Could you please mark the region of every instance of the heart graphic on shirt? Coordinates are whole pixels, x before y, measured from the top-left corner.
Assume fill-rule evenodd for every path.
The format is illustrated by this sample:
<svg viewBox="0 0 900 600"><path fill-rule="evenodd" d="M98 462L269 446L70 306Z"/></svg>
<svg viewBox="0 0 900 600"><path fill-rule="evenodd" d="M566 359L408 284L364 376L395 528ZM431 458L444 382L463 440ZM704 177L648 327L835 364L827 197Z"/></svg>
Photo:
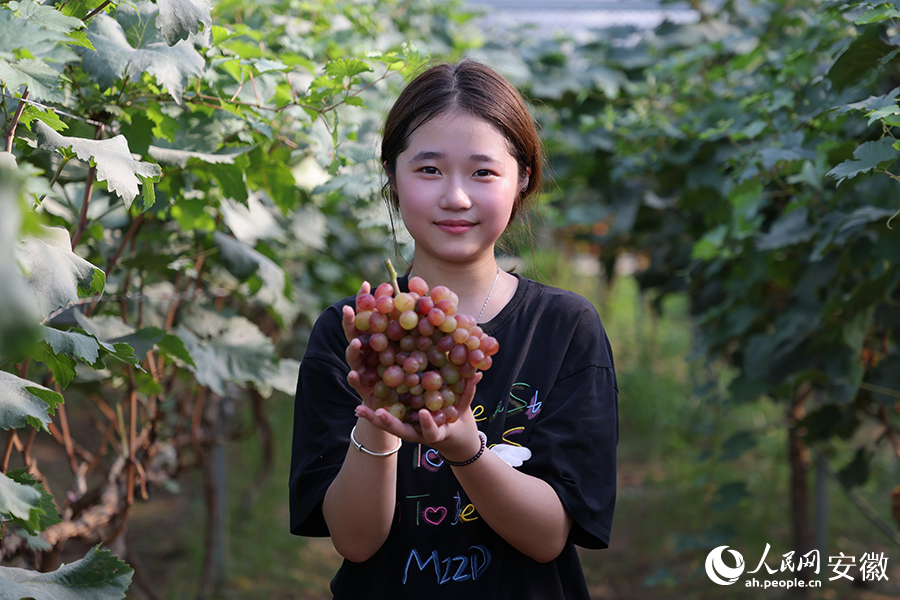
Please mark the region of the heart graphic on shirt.
<svg viewBox="0 0 900 600"><path fill-rule="evenodd" d="M426 507L423 511L423 517L426 522L433 525L437 525L441 523L447 515L447 507Z"/></svg>

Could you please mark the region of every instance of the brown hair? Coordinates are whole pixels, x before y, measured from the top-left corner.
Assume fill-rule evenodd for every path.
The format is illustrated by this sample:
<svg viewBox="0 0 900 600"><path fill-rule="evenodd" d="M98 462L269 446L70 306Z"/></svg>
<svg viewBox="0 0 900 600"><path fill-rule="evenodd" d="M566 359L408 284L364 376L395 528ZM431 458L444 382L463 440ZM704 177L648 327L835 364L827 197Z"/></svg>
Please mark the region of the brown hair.
<svg viewBox="0 0 900 600"><path fill-rule="evenodd" d="M471 114L493 125L507 140L511 154L518 164L518 177L522 190L514 202L510 222L514 219L526 201L540 192L542 180L542 154L540 138L534 121L520 93L505 79L489 67L471 60L464 60L458 63L444 63L433 66L414 78L401 93L387 116L382 140L381 161L389 178L382 191L385 199L394 210L399 210L399 199L393 186L397 156L408 148L410 137L419 126L440 115L455 111ZM526 168L531 168L530 177Z"/></svg>

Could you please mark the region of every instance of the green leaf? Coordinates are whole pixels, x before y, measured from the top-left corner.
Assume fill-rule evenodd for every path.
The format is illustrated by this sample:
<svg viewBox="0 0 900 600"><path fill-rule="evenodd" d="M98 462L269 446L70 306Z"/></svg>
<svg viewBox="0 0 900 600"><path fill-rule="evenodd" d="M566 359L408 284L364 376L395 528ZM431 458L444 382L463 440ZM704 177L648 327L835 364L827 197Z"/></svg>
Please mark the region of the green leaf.
<svg viewBox="0 0 900 600"><path fill-rule="evenodd" d="M251 383L261 387L267 386L270 378L275 371L275 351L271 340L252 322L241 316L228 316L208 310L199 310L188 315L176 332L193 360L194 366L190 368L198 382L209 387L216 393L224 396L228 382L240 385Z"/></svg>
<svg viewBox="0 0 900 600"><path fill-rule="evenodd" d="M0 371L0 429L22 428L29 424L38 423L41 429L46 429L46 424L50 423L50 415L55 409L56 405L63 402L62 396L54 391L6 372Z"/></svg>
<svg viewBox="0 0 900 600"><path fill-rule="evenodd" d="M171 148L167 148L151 145L149 148L149 155L160 163L174 165L182 168L186 168L190 159L195 159L204 163L213 164L234 164L236 157L248 152L251 148L245 147L228 149L220 153L208 153L204 152Z"/></svg>
<svg viewBox="0 0 900 600"><path fill-rule="evenodd" d="M862 33L839 54L832 65L827 76L839 91L859 81L866 73L880 64L881 59L893 51L894 47L886 43L881 38L877 27L870 27L864 29Z"/></svg>
<svg viewBox="0 0 900 600"><path fill-rule="evenodd" d="M746 482L742 481L736 481L724 484L719 487L716 493L716 498L711 505L713 509L719 511L728 510L735 507L744 499L750 497Z"/></svg>
<svg viewBox="0 0 900 600"><path fill-rule="evenodd" d="M0 354L8 356L15 355L36 339L38 334L37 325L41 317L35 305L34 297L21 270L20 261L17 257L17 241L27 212L22 210L26 180L28 176L24 170L17 168L15 157L11 154L3 152L0 156L0 216L0 269Z"/></svg>
<svg viewBox="0 0 900 600"><path fill-rule="evenodd" d="M156 200L156 194L154 182L154 179L138 174L138 178L141 180L142 198L143 199L142 212L145 212L152 208Z"/></svg>
<svg viewBox="0 0 900 600"><path fill-rule="evenodd" d="M220 190L225 198L230 198L242 202L246 202L248 198L248 192L245 180L245 171L235 164L220 163L216 164L210 164L204 167L204 171L208 173L218 182Z"/></svg>
<svg viewBox="0 0 900 600"><path fill-rule="evenodd" d="M64 354L55 354L49 346L50 345L42 344L33 350L33 357L47 366L53 374L55 380L63 390L69 385L74 378L76 374L77 361L74 359Z"/></svg>
<svg viewBox="0 0 900 600"><path fill-rule="evenodd" d="M900 18L900 13L895 6L885 3L869 10L855 19L854 23L858 25L864 25L873 23L877 23L893 19Z"/></svg>
<svg viewBox="0 0 900 600"><path fill-rule="evenodd" d="M99 181L108 181L108 187L124 200L126 208L130 208L133 201L138 194L138 184L149 179L157 180L163 172L158 165L135 160L130 152L127 139L121 134L109 139L99 140L63 136L47 126L39 122L36 126L39 147L48 151L54 151L64 148L69 148L84 162L96 164L96 176Z"/></svg>
<svg viewBox="0 0 900 600"><path fill-rule="evenodd" d="M178 223L180 228L184 231L213 231L216 227L216 220L210 212L211 208L207 200L203 199L187 199L180 201L171 207L171 212L172 216Z"/></svg>
<svg viewBox="0 0 900 600"><path fill-rule="evenodd" d="M137 8L141 13L132 16L130 7L119 7L116 17L131 27L137 27L142 33L138 46L131 46L121 23L105 14L96 15L89 26L88 36L96 50L81 50L83 59L82 66L103 89L108 89L127 74L133 79L140 79L141 73L146 72L155 77L157 82L168 91L177 104L181 104L182 95L188 78L202 74L205 67L204 60L189 41L180 41L170 47L155 28L157 6L148 2L141 2Z"/></svg>
<svg viewBox="0 0 900 600"><path fill-rule="evenodd" d="M0 567L0 600L15 600L29 598L35 600L120 600L124 597L133 577L133 569L108 551L100 551L97 545L90 550L84 558L67 565L62 566L54 572L46 573L11 567Z"/></svg>
<svg viewBox="0 0 900 600"><path fill-rule="evenodd" d="M43 484L35 479L33 475L30 474L23 468L7 473L9 479L14 485L19 486L19 491L31 490L29 497L33 498L33 492L37 492L37 503L29 510L27 515L17 514L10 510L5 510L3 506L4 487L8 488L0 477L0 512L11 516L11 521L24 528L29 534L34 535L52 525L61 522L61 518L52 497L46 490Z"/></svg>
<svg viewBox="0 0 900 600"><path fill-rule="evenodd" d="M24 19L30 24L49 30L67 33L84 27L84 23L81 19L65 15L51 5L42 4L29 0L9 2L8 6L13 10L18 12L19 16Z"/></svg>
<svg viewBox="0 0 900 600"><path fill-rule="evenodd" d="M37 524L38 516L41 511L41 492L32 486L19 483L10 477L0 472L0 520L14 520L18 523ZM33 526L30 531L34 530Z"/></svg>
<svg viewBox="0 0 900 600"><path fill-rule="evenodd" d="M68 125L59 118L55 111L47 109L42 109L32 105L28 105L23 112L20 119L20 124L24 125L30 130L32 121L39 120L46 124L56 131L62 131L68 128Z"/></svg>
<svg viewBox="0 0 900 600"><path fill-rule="evenodd" d="M32 99L62 102L65 98L61 90L61 85L66 79L56 70L41 60L30 58L24 58L11 63L0 58L0 82L13 93L23 86L27 86Z"/></svg>
<svg viewBox="0 0 900 600"><path fill-rule="evenodd" d="M861 447L856 452L853 459L844 467L838 473L838 478L845 487L850 488L862 485L868 480L870 472L871 453Z"/></svg>
<svg viewBox="0 0 900 600"><path fill-rule="evenodd" d="M100 354L100 344L94 337L74 331L63 331L44 326L42 330L44 339L55 354L63 354L75 359L80 359L92 365L98 361Z"/></svg>
<svg viewBox="0 0 900 600"><path fill-rule="evenodd" d="M239 279L246 279L253 275L258 275L261 285L258 291L254 293L254 298L267 306L271 306L286 322L291 321L297 315L297 308L285 294L287 279L284 270L272 260L248 245L223 233L217 231L213 233L213 240L219 249L226 267Z"/></svg>
<svg viewBox="0 0 900 600"><path fill-rule="evenodd" d="M861 174L878 169L883 169L888 164L900 157L900 150L894 147L895 140L889 136L876 141L863 143L852 153L855 159L844 161L829 171L828 175L835 178L840 183L847 179L851 179Z"/></svg>
<svg viewBox="0 0 900 600"><path fill-rule="evenodd" d="M102 292L105 275L96 267L71 251L71 244L68 232L64 229L46 227L41 238L28 238L19 246L19 256L28 275L28 283L34 295L39 313L44 319L61 308L69 306L78 301L82 293L93 294Z"/></svg>
<svg viewBox="0 0 900 600"><path fill-rule="evenodd" d="M371 66L364 61L354 58L348 59L340 59L332 61L325 65L325 72L329 75L336 78L342 78L353 77L364 72L372 72Z"/></svg>
<svg viewBox="0 0 900 600"><path fill-rule="evenodd" d="M769 251L811 240L817 230L808 222L809 212L806 208L802 207L780 217L772 226L768 232L759 236L756 243L757 249L761 251Z"/></svg>
<svg viewBox="0 0 900 600"><path fill-rule="evenodd" d="M190 35L198 33L202 30L207 30L212 26L211 11L212 6L210 0L158 0L159 14L156 20L156 24L169 46L175 45L178 41L188 39Z"/></svg>

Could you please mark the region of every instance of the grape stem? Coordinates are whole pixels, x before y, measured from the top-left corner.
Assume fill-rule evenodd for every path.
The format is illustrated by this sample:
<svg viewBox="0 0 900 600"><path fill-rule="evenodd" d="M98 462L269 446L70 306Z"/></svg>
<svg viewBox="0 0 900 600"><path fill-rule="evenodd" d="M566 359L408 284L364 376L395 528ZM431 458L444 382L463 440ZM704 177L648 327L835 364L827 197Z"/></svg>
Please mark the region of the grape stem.
<svg viewBox="0 0 900 600"><path fill-rule="evenodd" d="M394 289L395 296L400 294L401 292L398 281L398 276L396 271L394 268L390 259L386 259L385 262L391 281L390 281Z"/></svg>

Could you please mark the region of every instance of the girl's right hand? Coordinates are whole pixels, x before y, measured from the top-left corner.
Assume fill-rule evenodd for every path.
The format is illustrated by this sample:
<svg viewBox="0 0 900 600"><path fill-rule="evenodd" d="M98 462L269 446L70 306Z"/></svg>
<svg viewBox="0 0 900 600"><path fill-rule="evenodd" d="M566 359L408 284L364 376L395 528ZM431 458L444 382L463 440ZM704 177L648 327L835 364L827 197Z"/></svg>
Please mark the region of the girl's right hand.
<svg viewBox="0 0 900 600"><path fill-rule="evenodd" d="M360 334L355 327L356 312L353 306L348 305L343 307L342 320L343 329L349 345L346 350L346 358L350 371L346 379L350 385L359 395L363 401L372 398L372 386L363 386L360 374L365 367L361 354L361 342L359 338ZM367 282L363 282L359 294L370 292L372 286Z"/></svg>

